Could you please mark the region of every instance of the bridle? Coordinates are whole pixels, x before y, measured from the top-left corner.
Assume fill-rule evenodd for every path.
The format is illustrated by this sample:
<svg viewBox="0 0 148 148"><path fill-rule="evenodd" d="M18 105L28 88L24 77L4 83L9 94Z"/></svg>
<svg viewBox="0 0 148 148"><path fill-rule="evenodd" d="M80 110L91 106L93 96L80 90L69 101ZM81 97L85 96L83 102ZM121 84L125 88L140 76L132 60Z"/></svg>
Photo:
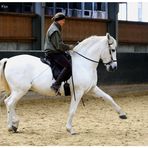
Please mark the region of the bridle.
<svg viewBox="0 0 148 148"><path fill-rule="evenodd" d="M109 48L109 51L109 52L111 56L111 61L110 61L106 63L103 62L104 65L109 65L113 62L117 62L117 60L114 60L112 56L112 50L114 53L115 49L113 49ZM76 51L72 51L84 58L92 62L99 64L99 61L96 61L85 56ZM108 46L110 47L113 43L112 41L112 43L108 43Z"/></svg>
<svg viewBox="0 0 148 148"><path fill-rule="evenodd" d="M102 63L105 65L109 65L113 62L117 62L117 60L114 60L112 56L112 52L115 52L115 49L113 49L109 48L109 52L111 56L111 61L110 61L106 63ZM108 43L108 44L110 48L113 43L112 41L112 43Z"/></svg>

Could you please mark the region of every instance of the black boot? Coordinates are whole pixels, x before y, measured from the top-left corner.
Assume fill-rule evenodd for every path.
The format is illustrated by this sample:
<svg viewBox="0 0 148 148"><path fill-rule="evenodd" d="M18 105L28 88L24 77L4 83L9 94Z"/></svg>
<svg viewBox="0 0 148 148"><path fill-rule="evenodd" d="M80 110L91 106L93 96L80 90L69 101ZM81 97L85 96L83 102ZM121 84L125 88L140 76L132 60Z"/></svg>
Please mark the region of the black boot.
<svg viewBox="0 0 148 148"><path fill-rule="evenodd" d="M59 75L56 81L56 82L53 83L51 87L52 91L53 89L57 95L59 93L59 89L61 85L61 84L65 79L65 78L67 75L67 70L65 67Z"/></svg>

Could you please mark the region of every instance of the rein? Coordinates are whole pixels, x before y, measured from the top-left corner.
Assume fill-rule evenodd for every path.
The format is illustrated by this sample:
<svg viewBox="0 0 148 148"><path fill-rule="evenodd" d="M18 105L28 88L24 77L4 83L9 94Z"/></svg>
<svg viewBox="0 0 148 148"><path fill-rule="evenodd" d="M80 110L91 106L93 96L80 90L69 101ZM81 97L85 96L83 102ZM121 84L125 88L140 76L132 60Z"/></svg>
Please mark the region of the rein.
<svg viewBox="0 0 148 148"><path fill-rule="evenodd" d="M81 54L76 51L72 51L84 58L92 62L99 64L99 61L96 61L84 56L84 55ZM117 62L117 60L113 60L111 52L111 50L109 50L109 51L111 55L111 61L107 63L103 63L103 64L108 65L113 62ZM108 43L109 46L113 44L114 43Z"/></svg>
<svg viewBox="0 0 148 148"><path fill-rule="evenodd" d="M99 65L99 61L96 61L86 57L83 55L75 51L72 52L74 52L81 56L82 57L86 59L95 63L98 63Z"/></svg>
<svg viewBox="0 0 148 148"><path fill-rule="evenodd" d="M75 53L88 60L95 63L99 64L99 61L96 61L84 56L84 55L81 54L75 51L74 50ZM113 60L113 58L111 61L107 63L103 63L103 64L108 65L113 62L117 62L117 60Z"/></svg>

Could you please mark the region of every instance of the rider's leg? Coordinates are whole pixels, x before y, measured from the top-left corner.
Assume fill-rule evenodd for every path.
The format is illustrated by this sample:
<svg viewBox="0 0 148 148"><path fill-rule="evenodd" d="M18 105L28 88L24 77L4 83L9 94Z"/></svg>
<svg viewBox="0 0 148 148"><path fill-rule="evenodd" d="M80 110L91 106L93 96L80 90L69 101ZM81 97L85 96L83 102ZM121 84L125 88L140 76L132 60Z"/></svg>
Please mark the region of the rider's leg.
<svg viewBox="0 0 148 148"><path fill-rule="evenodd" d="M68 72L67 68L64 68L60 74L59 75L55 82L54 82L51 87L56 93L58 91L61 85L61 84L65 79L66 76L67 78L67 72L68 74L67 70Z"/></svg>
<svg viewBox="0 0 148 148"><path fill-rule="evenodd" d="M67 58L64 54L58 54L56 55L55 56L54 61L58 64L62 66L63 67L64 67L60 74L59 75L57 79L54 84L50 87L56 92L58 91L60 87L62 82L66 80L66 79L69 74L70 72L71 74L71 64Z"/></svg>

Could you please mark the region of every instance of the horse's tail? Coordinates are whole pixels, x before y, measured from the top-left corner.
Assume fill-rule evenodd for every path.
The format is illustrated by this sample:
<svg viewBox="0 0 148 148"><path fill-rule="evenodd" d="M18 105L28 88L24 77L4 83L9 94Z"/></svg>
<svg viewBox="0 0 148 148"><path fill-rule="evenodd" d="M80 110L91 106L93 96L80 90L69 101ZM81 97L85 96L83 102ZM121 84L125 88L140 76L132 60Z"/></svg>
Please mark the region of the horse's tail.
<svg viewBox="0 0 148 148"><path fill-rule="evenodd" d="M6 64L8 60L9 59L5 58L1 60L0 61L0 92L5 91L8 93L10 90L8 84L6 80L4 71Z"/></svg>

